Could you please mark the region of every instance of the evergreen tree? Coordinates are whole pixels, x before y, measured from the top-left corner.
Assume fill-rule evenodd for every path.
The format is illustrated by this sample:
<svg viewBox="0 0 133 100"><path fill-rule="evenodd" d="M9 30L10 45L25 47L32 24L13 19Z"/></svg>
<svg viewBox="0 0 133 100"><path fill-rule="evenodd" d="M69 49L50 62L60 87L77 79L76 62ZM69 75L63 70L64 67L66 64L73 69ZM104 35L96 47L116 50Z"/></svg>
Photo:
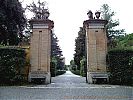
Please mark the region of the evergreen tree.
<svg viewBox="0 0 133 100"><path fill-rule="evenodd" d="M58 44L58 40L57 36L53 33L51 31L51 58L54 59L52 58L56 59L56 63L57 61L56 65L56 69L63 69L64 64L62 60L63 60L63 56L62 58L63 54L62 56L62 51L59 45Z"/></svg>
<svg viewBox="0 0 133 100"><path fill-rule="evenodd" d="M75 48L74 61L77 66L77 69L80 70L80 61L81 61L84 56L85 58L85 51L86 53L85 47L86 49L85 44L85 30L81 27L80 26L80 31L78 32L78 36L75 40Z"/></svg>

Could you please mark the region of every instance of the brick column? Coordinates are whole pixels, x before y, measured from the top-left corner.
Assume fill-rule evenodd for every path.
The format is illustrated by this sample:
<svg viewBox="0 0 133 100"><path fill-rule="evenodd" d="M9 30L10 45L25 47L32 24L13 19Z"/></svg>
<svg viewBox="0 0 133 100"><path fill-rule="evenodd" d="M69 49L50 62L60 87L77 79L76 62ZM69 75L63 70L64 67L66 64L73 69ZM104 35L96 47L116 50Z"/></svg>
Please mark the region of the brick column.
<svg viewBox="0 0 133 100"><path fill-rule="evenodd" d="M51 46L51 29L52 29L54 25L53 21L47 19L45 20L40 19L38 20L31 20L30 23L32 27L32 32L33 32L31 36L30 54L31 55L30 60L31 66L29 76L29 81L31 81L33 79L41 79L41 80L45 79L45 83L50 83L51 76L50 75L50 62Z"/></svg>
<svg viewBox="0 0 133 100"><path fill-rule="evenodd" d="M106 62L107 46L107 41L105 25L107 24L107 21L106 20L96 19L91 19L84 21L84 27L86 31L86 36L87 52L87 79L89 83L94 83L99 80L102 79L108 79L108 76L106 70Z"/></svg>

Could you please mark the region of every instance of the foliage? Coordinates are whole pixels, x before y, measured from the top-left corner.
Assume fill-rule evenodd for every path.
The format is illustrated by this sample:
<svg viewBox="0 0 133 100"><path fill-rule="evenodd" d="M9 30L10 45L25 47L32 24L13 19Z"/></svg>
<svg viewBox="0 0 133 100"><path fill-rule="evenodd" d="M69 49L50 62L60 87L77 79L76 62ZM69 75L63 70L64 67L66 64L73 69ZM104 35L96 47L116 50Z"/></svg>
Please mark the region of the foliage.
<svg viewBox="0 0 133 100"><path fill-rule="evenodd" d="M86 60L84 56L80 62L80 75L82 76L86 76L86 70L88 70L84 67L86 67Z"/></svg>
<svg viewBox="0 0 133 100"><path fill-rule="evenodd" d="M0 10L0 44L9 45L16 45L20 42L22 37L23 37L23 33L22 33L24 29L24 27L26 23L26 19L24 15L24 11L21 4L18 0L0 0L0 5L1 3Z"/></svg>
<svg viewBox="0 0 133 100"><path fill-rule="evenodd" d="M61 56L63 56L62 53L62 52L58 44L58 39L56 35L52 32L51 33L51 69L50 67L51 71L51 75L52 77L56 76L57 73L55 73L59 70L63 70L65 68L63 60L65 59Z"/></svg>
<svg viewBox="0 0 133 100"><path fill-rule="evenodd" d="M0 56L0 84L15 84L15 83L17 84L23 81L24 81L24 74L25 58L25 51L23 49L11 48L0 48L0 53L1 51Z"/></svg>
<svg viewBox="0 0 133 100"><path fill-rule="evenodd" d="M66 71L67 70L57 70L56 72L56 76L64 74Z"/></svg>
<svg viewBox="0 0 133 100"><path fill-rule="evenodd" d="M72 73L78 75L80 75L80 70L71 70Z"/></svg>
<svg viewBox="0 0 133 100"><path fill-rule="evenodd" d="M81 27L80 26L80 31L78 32L78 36L75 41L75 50L74 59L75 65L79 66L77 68L79 71L80 69L80 62L85 55L85 50L86 52L85 47L86 49L85 44L85 39L86 41L85 36L85 30Z"/></svg>
<svg viewBox="0 0 133 100"><path fill-rule="evenodd" d="M54 77L56 76L56 71L57 63L57 59L54 57L52 57L51 60L51 69L50 67L51 76Z"/></svg>
<svg viewBox="0 0 133 100"><path fill-rule="evenodd" d="M133 32L132 34L128 34L124 36L119 36L117 39L117 47L119 48L123 48L128 47L129 48L133 48Z"/></svg>
<svg viewBox="0 0 133 100"><path fill-rule="evenodd" d="M64 70L67 70L65 71L69 70L69 65L65 65Z"/></svg>
<svg viewBox="0 0 133 100"><path fill-rule="evenodd" d="M108 4L103 4L101 8L101 11L103 19L107 20L108 22L108 24L106 25L108 42L108 46L112 46L109 48L113 48L117 45L114 44L114 38L117 36L123 35L124 33L124 29L117 30L115 29L117 25L118 27L119 25L119 20L113 20L114 15L115 17L115 12L113 11L111 11L111 9Z"/></svg>
<svg viewBox="0 0 133 100"><path fill-rule="evenodd" d="M62 55L63 57L62 52L59 45L58 44L58 40L57 36L53 33L51 31L51 58L54 59L52 58L56 59L56 69L58 69L62 70L64 66L64 61L63 63L64 57L63 59Z"/></svg>
<svg viewBox="0 0 133 100"><path fill-rule="evenodd" d="M77 75L79 75L85 77L86 75L87 68L86 67L86 58L84 56L80 62L80 70L77 69L77 64L76 66L74 60L71 60L70 63L70 68L71 72Z"/></svg>
<svg viewBox="0 0 133 100"><path fill-rule="evenodd" d="M51 69L50 67L51 76L54 77L58 75L61 75L65 73L67 71L63 70L59 70L55 67L57 67L57 63L58 63L56 58L54 57L53 56L51 63Z"/></svg>
<svg viewBox="0 0 133 100"><path fill-rule="evenodd" d="M32 18L37 19L46 19L49 17L45 16L45 13L49 14L48 9L46 7L46 2L45 1L43 2L38 1L35 5L34 1L33 0L32 4L28 5L27 6L26 8L30 11L34 13L35 16Z"/></svg>
<svg viewBox="0 0 133 100"><path fill-rule="evenodd" d="M108 52L108 61L110 76L110 83L115 84L127 85L131 85L133 82L133 50L125 49L115 49Z"/></svg>
<svg viewBox="0 0 133 100"><path fill-rule="evenodd" d="M77 64L76 66L74 60L71 60L70 63L70 70L75 70L73 71L77 70Z"/></svg>
<svg viewBox="0 0 133 100"><path fill-rule="evenodd" d="M58 44L58 40L57 36L53 33L51 31L51 41L52 39L51 44L51 54L52 56L61 57L62 56L62 52Z"/></svg>
<svg viewBox="0 0 133 100"><path fill-rule="evenodd" d="M86 62L86 42L85 44L86 40L85 29L81 27L80 26L80 31L78 32L78 36L75 41L75 46L77 47L75 47L74 62L70 62L72 68L72 72L82 76L86 76L86 72L87 68L85 67L87 67Z"/></svg>

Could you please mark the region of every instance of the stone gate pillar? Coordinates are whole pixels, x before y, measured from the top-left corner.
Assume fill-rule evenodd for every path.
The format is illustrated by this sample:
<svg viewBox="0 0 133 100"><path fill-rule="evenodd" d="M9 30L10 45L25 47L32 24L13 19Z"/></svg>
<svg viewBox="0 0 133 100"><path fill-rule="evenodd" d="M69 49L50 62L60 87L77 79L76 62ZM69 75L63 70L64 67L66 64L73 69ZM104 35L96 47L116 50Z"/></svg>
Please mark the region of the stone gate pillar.
<svg viewBox="0 0 133 100"><path fill-rule="evenodd" d="M41 81L45 81L45 83L50 83L51 76L50 75L50 62L51 46L51 30L54 26L54 22L48 19L32 19L31 21L30 19L30 24L32 28L32 32L33 32L31 36L30 53L31 57L30 60L31 66L29 74L29 81L31 82L33 80L37 80L39 79Z"/></svg>
<svg viewBox="0 0 133 100"><path fill-rule="evenodd" d="M86 31L86 37L87 53L87 77L88 83L91 83L102 82L106 80L107 82L108 78L106 67L106 62L107 46L106 30L105 26L107 23L107 21L105 20L99 19L100 15L100 12L98 12L94 13L96 14L96 18L97 19L93 18L93 13L90 11L87 13L89 17L89 20L84 21L84 23L83 24Z"/></svg>

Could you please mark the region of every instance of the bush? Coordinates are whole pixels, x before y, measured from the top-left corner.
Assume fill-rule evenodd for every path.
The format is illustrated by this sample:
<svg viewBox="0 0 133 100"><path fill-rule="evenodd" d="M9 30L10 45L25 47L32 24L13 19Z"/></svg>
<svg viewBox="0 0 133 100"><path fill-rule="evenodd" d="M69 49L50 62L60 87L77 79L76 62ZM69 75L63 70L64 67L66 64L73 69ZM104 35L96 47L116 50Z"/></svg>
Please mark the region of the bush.
<svg viewBox="0 0 133 100"><path fill-rule="evenodd" d="M23 80L24 82L24 74L25 58L25 51L23 49L17 48L10 48L4 47L6 48L1 47L0 50L0 84L17 84L22 82Z"/></svg>
<svg viewBox="0 0 133 100"><path fill-rule="evenodd" d="M51 62L50 67L51 77L55 77L56 75L56 71L55 73L56 68L56 64L53 62Z"/></svg>
<svg viewBox="0 0 133 100"><path fill-rule="evenodd" d="M56 76L64 74L66 71L67 70L57 70L56 72Z"/></svg>
<svg viewBox="0 0 133 100"><path fill-rule="evenodd" d="M133 50L115 49L117 50L112 50L108 52L108 56L106 57L108 57L108 61L107 61L109 65L110 77L109 75L110 81L110 83L113 84L129 85L131 85L133 82Z"/></svg>
<svg viewBox="0 0 133 100"><path fill-rule="evenodd" d="M76 71L72 70L71 71L72 73L78 75L80 75L80 70L74 70Z"/></svg>

